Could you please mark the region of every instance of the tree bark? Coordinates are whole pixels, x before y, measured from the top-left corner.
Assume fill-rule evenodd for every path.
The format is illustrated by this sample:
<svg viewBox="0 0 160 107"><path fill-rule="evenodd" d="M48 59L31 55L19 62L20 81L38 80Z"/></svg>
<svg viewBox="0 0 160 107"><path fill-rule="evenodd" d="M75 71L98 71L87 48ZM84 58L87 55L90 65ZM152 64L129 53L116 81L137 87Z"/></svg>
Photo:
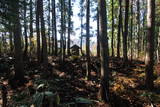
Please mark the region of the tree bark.
<svg viewBox="0 0 160 107"><path fill-rule="evenodd" d="M14 8L13 12L15 13L14 30L14 43L15 49L14 53L15 57L15 65L14 63L15 71L15 75L14 79L17 80L21 81L20 82L24 80L24 68L22 54L21 39L21 31L20 24L19 9L19 0L16 0L18 1L14 3L13 10Z"/></svg>
<svg viewBox="0 0 160 107"><path fill-rule="evenodd" d="M119 20L118 24L119 22L118 27L117 41L117 56L119 59L120 55L120 51L121 37L122 23L122 5L121 4L122 0L119 0Z"/></svg>
<svg viewBox="0 0 160 107"><path fill-rule="evenodd" d="M28 51L28 42L27 29L27 22L26 17L27 5L25 0L24 3L24 29L25 43L25 47L23 55L23 56L25 60L26 56L29 56L27 55Z"/></svg>
<svg viewBox="0 0 160 107"><path fill-rule="evenodd" d="M47 67L48 61L47 49L47 45L45 31L45 26L43 12L43 0L39 0L39 5L40 13L41 27L42 43L42 61L44 66Z"/></svg>
<svg viewBox="0 0 160 107"><path fill-rule="evenodd" d="M100 91L102 100L107 103L109 100L109 58L108 60L109 54L108 44L107 31L107 19L106 15L107 17L106 12L106 1L104 0L98 0L99 9L100 15L99 14L100 26L100 49L101 57L100 55L101 69L101 86Z"/></svg>
<svg viewBox="0 0 160 107"><path fill-rule="evenodd" d="M147 42L146 53L146 57L145 62L146 66L145 71L146 75L145 79L145 83L148 89L152 90L154 86L153 81L153 74L154 58L154 46L155 30L155 0L147 0Z"/></svg>
<svg viewBox="0 0 160 107"><path fill-rule="evenodd" d="M139 58L140 50L140 4L139 0L137 0L137 35L138 39L137 48L137 58Z"/></svg>
<svg viewBox="0 0 160 107"><path fill-rule="evenodd" d="M53 32L52 36L52 40L55 42L53 42L54 48L54 54L56 57L58 53L58 49L57 38L57 34L56 21L56 11L55 0L52 0L52 31L53 29L52 33Z"/></svg>
<svg viewBox="0 0 160 107"><path fill-rule="evenodd" d="M131 62L133 58L133 0L131 0L131 8L130 6L131 10L131 29L130 27L131 31L130 34L131 32L130 39L131 40L130 43L131 47L130 45L131 51Z"/></svg>
<svg viewBox="0 0 160 107"><path fill-rule="evenodd" d="M63 6L64 1L62 0L61 1L61 35L60 33L61 38L60 42L61 54L61 62L65 61L64 60L64 37L63 39L64 35L64 4Z"/></svg>
<svg viewBox="0 0 160 107"><path fill-rule="evenodd" d="M69 0L69 2L67 3L69 3L68 16L68 36L67 49L67 54L70 55L70 39L71 25L71 0Z"/></svg>
<svg viewBox="0 0 160 107"><path fill-rule="evenodd" d="M32 0L30 0L30 56L31 56L33 52L34 46L33 33L33 10L32 12L33 8L32 3L33 5Z"/></svg>
<svg viewBox="0 0 160 107"><path fill-rule="evenodd" d="M90 0L87 0L86 3L87 3L86 6L87 6L86 13L86 55L87 59L86 68L86 76L89 80L90 76L90 72L91 70L90 63L91 63L90 58Z"/></svg>
<svg viewBox="0 0 160 107"><path fill-rule="evenodd" d="M111 44L112 54L112 58L114 55L114 0L112 0L112 33Z"/></svg>
<svg viewBox="0 0 160 107"><path fill-rule="evenodd" d="M10 53L13 53L13 32L10 30L9 34L9 38L10 48Z"/></svg>
<svg viewBox="0 0 160 107"><path fill-rule="evenodd" d="M99 11L97 7L97 56L99 59L100 55L100 43L99 30Z"/></svg>
<svg viewBox="0 0 160 107"><path fill-rule="evenodd" d="M51 12L50 7L50 0L48 0L48 46L49 54L51 54L51 43L50 30L50 10Z"/></svg>
<svg viewBox="0 0 160 107"><path fill-rule="evenodd" d="M128 64L126 63L128 60L127 51L128 51L127 47L127 43L128 29L128 18L129 4L129 0L125 0L125 27L124 31L125 29L123 36L123 51L124 65Z"/></svg>
<svg viewBox="0 0 160 107"><path fill-rule="evenodd" d="M39 20L40 22L40 18L39 14L40 16L39 7L39 0L37 0L36 3L37 7L36 5L36 26L37 40L37 56L38 62L42 62L40 61L41 59L41 53L40 50L41 52L40 45L40 30L39 25L40 27Z"/></svg>

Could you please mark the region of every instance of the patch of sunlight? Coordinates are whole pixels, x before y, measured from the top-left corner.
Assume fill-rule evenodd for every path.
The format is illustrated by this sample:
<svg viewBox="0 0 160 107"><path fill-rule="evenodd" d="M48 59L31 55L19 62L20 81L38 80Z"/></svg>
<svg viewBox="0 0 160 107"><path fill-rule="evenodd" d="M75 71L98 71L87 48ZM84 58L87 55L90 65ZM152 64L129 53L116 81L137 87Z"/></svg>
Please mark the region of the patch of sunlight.
<svg viewBox="0 0 160 107"><path fill-rule="evenodd" d="M141 75L140 73L138 77L143 78L145 77L145 73L141 73Z"/></svg>
<svg viewBox="0 0 160 107"><path fill-rule="evenodd" d="M113 86L112 90L116 92L120 92L120 93L125 91L125 89L123 85L118 83L115 83Z"/></svg>
<svg viewBox="0 0 160 107"><path fill-rule="evenodd" d="M141 68L134 68L133 71L138 72L143 72L145 70Z"/></svg>
<svg viewBox="0 0 160 107"><path fill-rule="evenodd" d="M77 87L75 87L75 89L81 92L87 91L85 89Z"/></svg>
<svg viewBox="0 0 160 107"><path fill-rule="evenodd" d="M136 79L134 78L123 77L119 77L118 80L119 81L123 84L127 86L129 86L133 88L135 88L137 84L136 81Z"/></svg>
<svg viewBox="0 0 160 107"><path fill-rule="evenodd" d="M159 77L153 82L156 84L160 85L160 77Z"/></svg>

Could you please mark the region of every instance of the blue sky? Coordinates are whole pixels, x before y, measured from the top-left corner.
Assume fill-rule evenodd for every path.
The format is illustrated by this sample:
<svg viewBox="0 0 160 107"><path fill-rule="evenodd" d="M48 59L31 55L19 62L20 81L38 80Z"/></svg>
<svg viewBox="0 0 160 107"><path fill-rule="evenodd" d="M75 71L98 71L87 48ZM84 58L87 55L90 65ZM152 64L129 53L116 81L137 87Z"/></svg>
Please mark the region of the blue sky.
<svg viewBox="0 0 160 107"><path fill-rule="evenodd" d="M75 35L72 34L71 37L72 40L77 39L79 39L80 35L80 28L79 30L75 30L76 28L80 27L81 22L79 17L78 16L79 11L80 13L79 0L76 0L74 3L72 9L73 7L73 12L72 21L74 22L74 26ZM95 31L95 35L96 33L97 22L95 20L94 22L92 18L90 18L90 25L93 29L91 30ZM91 37L90 40L92 41L96 41L96 35L93 36L95 37ZM83 23L84 21L85 23L86 19L84 16ZM94 15L94 13L93 15L91 11L90 14L91 12L91 17ZM83 30L84 32L85 34L85 30Z"/></svg>

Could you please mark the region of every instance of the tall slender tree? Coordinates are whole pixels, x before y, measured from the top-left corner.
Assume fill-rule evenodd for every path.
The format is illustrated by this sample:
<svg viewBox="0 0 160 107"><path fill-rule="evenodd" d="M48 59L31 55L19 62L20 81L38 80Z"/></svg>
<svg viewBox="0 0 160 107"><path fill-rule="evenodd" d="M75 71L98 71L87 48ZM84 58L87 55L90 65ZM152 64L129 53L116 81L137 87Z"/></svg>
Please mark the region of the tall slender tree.
<svg viewBox="0 0 160 107"><path fill-rule="evenodd" d="M52 39L53 43L52 46L53 44L52 49L54 45L54 54L56 57L58 53L58 49L57 38L57 33L56 20L56 11L55 0L52 0ZM53 49L52 50L53 52Z"/></svg>
<svg viewBox="0 0 160 107"><path fill-rule="evenodd" d="M40 43L40 27L39 29L40 25L39 23L40 19L40 15L39 4L39 0L36 0L36 26L37 40L37 57L39 63L40 61L41 57L41 53L40 50L41 52Z"/></svg>
<svg viewBox="0 0 160 107"><path fill-rule="evenodd" d="M33 2L34 1L30 0L30 27L29 25L30 33L30 57L32 55L34 46L33 35L33 10L32 12L33 8Z"/></svg>
<svg viewBox="0 0 160 107"><path fill-rule="evenodd" d="M27 56L28 50L28 42L27 29L27 19L26 15L27 7L27 1L26 0L23 1L24 3L23 2L24 6L24 31L25 41L25 45L24 54L23 54L25 58Z"/></svg>
<svg viewBox="0 0 160 107"><path fill-rule="evenodd" d="M47 44L45 30L45 25L44 18L43 14L44 16L43 9L43 0L39 0L39 5L40 15L41 25L41 29L42 43L42 57L41 58L44 66L47 67L48 60L47 49Z"/></svg>
<svg viewBox="0 0 160 107"><path fill-rule="evenodd" d="M82 48L84 47L82 46L83 44L83 28L84 30L83 23L84 11L83 4L84 6L84 1L86 0L80 0L80 16L79 14L81 22L81 28L80 26L81 30L80 43L81 53L84 53L82 51L84 50Z"/></svg>
<svg viewBox="0 0 160 107"><path fill-rule="evenodd" d="M130 6L131 10L131 26L130 24L131 28L129 29L131 29L130 36L130 41L131 55L131 62L133 58L133 0L131 0L131 8Z"/></svg>
<svg viewBox="0 0 160 107"><path fill-rule="evenodd" d="M139 58L140 50L140 2L141 1L137 0L137 36L138 40L137 45L137 58Z"/></svg>
<svg viewBox="0 0 160 107"><path fill-rule="evenodd" d="M15 66L14 64L15 70L15 75L14 79L16 80L20 80L18 81L21 82L24 80L24 68L22 54L21 38L21 32L20 23L19 8L19 0L15 0L12 5L12 10L15 15L14 14L14 19L15 19L13 23L14 25L14 40L15 52L14 50L15 54L14 52L15 58Z"/></svg>
<svg viewBox="0 0 160 107"><path fill-rule="evenodd" d="M128 51L127 47L127 43L128 29L128 18L129 4L129 0L125 0L125 26L124 24L125 27L123 37L123 53L124 61L124 65L126 65L126 63L128 60L127 51Z"/></svg>
<svg viewBox="0 0 160 107"><path fill-rule="evenodd" d="M49 55L51 52L51 43L50 30L51 30L50 27L51 29L50 22L50 11L51 13L50 4L50 0L48 0L48 45Z"/></svg>
<svg viewBox="0 0 160 107"><path fill-rule="evenodd" d="M68 36L67 49L67 54L70 55L70 40L71 26L71 0L69 0L68 3L69 7L68 5Z"/></svg>
<svg viewBox="0 0 160 107"><path fill-rule="evenodd" d="M120 50L121 38L122 24L122 0L119 0L119 13L118 26L117 40L117 57L120 57Z"/></svg>
<svg viewBox="0 0 160 107"><path fill-rule="evenodd" d="M87 72L86 70L86 76L89 80L90 77L90 73L91 69L90 64L91 60L90 62L90 0L86 0L86 7L87 5L86 14L86 55L87 59L86 68Z"/></svg>
<svg viewBox="0 0 160 107"><path fill-rule="evenodd" d="M61 60L63 63L64 59L64 1L62 0L60 1L61 5L61 32L60 36L61 34L60 38L61 40L60 41L61 55Z"/></svg>
<svg viewBox="0 0 160 107"><path fill-rule="evenodd" d="M99 11L97 7L97 57L100 57L100 43L99 30Z"/></svg>
<svg viewBox="0 0 160 107"><path fill-rule="evenodd" d="M10 25L9 32L9 39L10 49L10 53L13 53L13 30L10 28L13 27L10 21L9 23L9 27Z"/></svg>
<svg viewBox="0 0 160 107"><path fill-rule="evenodd" d="M109 100L109 58L108 60L109 54L108 43L107 34L107 30L106 32L107 27L106 6L106 0L98 0L99 11L100 15L99 13L100 27L100 49L101 57L100 55L101 69L101 86L100 91L102 100L107 103Z"/></svg>
<svg viewBox="0 0 160 107"><path fill-rule="evenodd" d="M145 72L146 74L145 83L148 89L152 90L154 86L153 81L153 73L154 57L154 46L155 30L155 0L147 0L147 42L146 53L146 57L145 61L146 67Z"/></svg>
<svg viewBox="0 0 160 107"><path fill-rule="evenodd" d="M115 21L114 16L114 0L112 0L112 33L111 44L112 54L112 58L114 55L114 19Z"/></svg>

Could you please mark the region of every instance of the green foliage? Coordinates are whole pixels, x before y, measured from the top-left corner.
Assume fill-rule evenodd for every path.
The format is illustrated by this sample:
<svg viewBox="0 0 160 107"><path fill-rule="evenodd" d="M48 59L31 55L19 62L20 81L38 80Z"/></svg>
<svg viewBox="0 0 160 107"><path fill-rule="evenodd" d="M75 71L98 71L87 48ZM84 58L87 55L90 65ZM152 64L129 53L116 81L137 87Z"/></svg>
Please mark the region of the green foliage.
<svg viewBox="0 0 160 107"><path fill-rule="evenodd" d="M46 91L45 88L48 86L46 84L42 83L38 85L36 89L37 90L35 94L33 96L33 100L32 104L36 107L38 107L42 106L44 100L45 101L47 99L48 99L50 104L52 103L53 105L53 103L57 105L60 104L60 98L57 92L54 93L50 91Z"/></svg>
<svg viewBox="0 0 160 107"><path fill-rule="evenodd" d="M55 103L57 105L61 104L60 103L60 98L58 94L56 93L55 93L48 91L44 91L46 92L36 92L33 96L33 104L35 107L39 107L42 106L43 102L44 101L46 100L44 99L49 99L49 103Z"/></svg>
<svg viewBox="0 0 160 107"><path fill-rule="evenodd" d="M89 99L84 98L80 97L76 98L75 97L75 101L76 103L87 104L92 104L93 102Z"/></svg>
<svg viewBox="0 0 160 107"><path fill-rule="evenodd" d="M36 92L33 96L33 103L35 107L43 106L42 105L42 104L44 97L44 93L42 93Z"/></svg>
<svg viewBox="0 0 160 107"><path fill-rule="evenodd" d="M156 102L160 102L160 95L156 94L152 92L144 92L139 96L146 97L151 101Z"/></svg>
<svg viewBox="0 0 160 107"><path fill-rule="evenodd" d="M19 102L25 99L26 97L27 95L28 97L28 92L26 90L24 91L19 94L14 95L12 98L17 102Z"/></svg>

